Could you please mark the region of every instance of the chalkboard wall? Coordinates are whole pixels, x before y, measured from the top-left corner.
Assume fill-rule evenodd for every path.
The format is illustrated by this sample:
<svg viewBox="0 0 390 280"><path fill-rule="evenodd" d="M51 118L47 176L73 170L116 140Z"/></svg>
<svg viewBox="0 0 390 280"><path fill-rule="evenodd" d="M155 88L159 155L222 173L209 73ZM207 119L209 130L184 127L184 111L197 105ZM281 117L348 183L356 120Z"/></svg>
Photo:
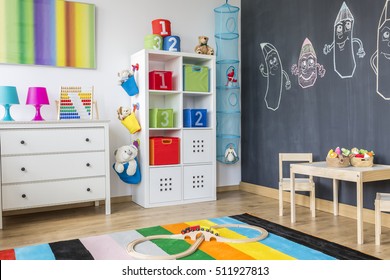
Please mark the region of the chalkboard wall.
<svg viewBox="0 0 390 280"><path fill-rule="evenodd" d="M316 161L324 161L329 150L338 146L348 148L356 147L372 150L376 153L375 164L390 164L390 101L386 92L390 89L390 63L382 53L388 46L387 28L390 24L381 16L386 0L351 0L347 1L333 0L241 0L241 40L242 60L241 91L242 107L242 181L273 188L278 188L278 152L312 152ZM364 185L364 207L374 209L375 192L390 192L390 182L377 182ZM341 182L339 193L340 202L356 206L356 191L354 183ZM316 197L332 201L332 180L316 178ZM378 28L380 20L383 25ZM310 69L312 76L308 77Z"/></svg>

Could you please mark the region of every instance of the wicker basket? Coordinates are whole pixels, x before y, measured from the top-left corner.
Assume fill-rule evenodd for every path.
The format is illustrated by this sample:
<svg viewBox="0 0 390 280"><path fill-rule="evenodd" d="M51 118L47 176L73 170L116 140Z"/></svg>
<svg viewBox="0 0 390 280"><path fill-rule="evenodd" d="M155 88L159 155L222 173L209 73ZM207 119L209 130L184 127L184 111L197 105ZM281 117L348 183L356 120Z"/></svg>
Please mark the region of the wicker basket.
<svg viewBox="0 0 390 280"><path fill-rule="evenodd" d="M372 167L373 165L373 157L367 158L368 159L352 157L351 160L351 162L352 166L357 167Z"/></svg>
<svg viewBox="0 0 390 280"><path fill-rule="evenodd" d="M330 167L337 167L339 168L346 167L350 166L350 161L349 157L333 158L327 157L326 160L327 166Z"/></svg>

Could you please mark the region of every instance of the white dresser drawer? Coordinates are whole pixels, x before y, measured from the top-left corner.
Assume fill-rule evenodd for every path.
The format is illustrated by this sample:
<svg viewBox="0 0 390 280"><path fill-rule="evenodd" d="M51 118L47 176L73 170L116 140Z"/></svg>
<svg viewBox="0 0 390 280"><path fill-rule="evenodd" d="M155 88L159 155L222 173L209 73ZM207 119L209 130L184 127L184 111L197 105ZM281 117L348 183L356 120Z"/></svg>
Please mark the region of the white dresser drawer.
<svg viewBox="0 0 390 280"><path fill-rule="evenodd" d="M75 178L99 176L105 175L105 152L88 152L86 153L52 154L38 155L12 156L2 157L1 161L2 179L3 184L11 183L30 182L42 180L49 180L71 178Z"/></svg>
<svg viewBox="0 0 390 280"><path fill-rule="evenodd" d="M195 130L185 130L183 134L183 163L198 163L211 162L215 156L213 153L213 141L215 141L212 136L212 130L199 130L193 129Z"/></svg>
<svg viewBox="0 0 390 280"><path fill-rule="evenodd" d="M88 201L93 201L105 198L105 177L98 177L96 178L91 178L72 180L45 182L21 184L3 185L2 190L2 196L3 210L14 210L18 209L53 205L74 203Z"/></svg>
<svg viewBox="0 0 390 280"><path fill-rule="evenodd" d="M1 152L2 156L6 155L21 154L50 153L73 152L83 151L104 150L104 128L54 128L52 129L23 129L6 130L1 132Z"/></svg>

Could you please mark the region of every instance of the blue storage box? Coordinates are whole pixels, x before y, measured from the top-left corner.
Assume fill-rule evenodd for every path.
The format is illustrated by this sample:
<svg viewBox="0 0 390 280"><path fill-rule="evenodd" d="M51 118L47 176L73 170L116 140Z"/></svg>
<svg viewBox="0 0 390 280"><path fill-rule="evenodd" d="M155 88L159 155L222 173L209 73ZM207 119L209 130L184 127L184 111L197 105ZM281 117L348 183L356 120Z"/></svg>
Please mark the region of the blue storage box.
<svg viewBox="0 0 390 280"><path fill-rule="evenodd" d="M183 119L184 127L207 127L207 109L184 109L183 112Z"/></svg>

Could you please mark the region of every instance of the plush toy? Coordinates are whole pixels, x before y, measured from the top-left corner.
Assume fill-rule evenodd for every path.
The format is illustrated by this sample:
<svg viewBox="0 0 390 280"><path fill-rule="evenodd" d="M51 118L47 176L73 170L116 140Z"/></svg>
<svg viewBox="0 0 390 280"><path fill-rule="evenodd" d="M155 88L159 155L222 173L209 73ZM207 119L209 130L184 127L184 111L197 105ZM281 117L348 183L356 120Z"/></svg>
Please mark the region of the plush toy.
<svg viewBox="0 0 390 280"><path fill-rule="evenodd" d="M199 54L215 55L214 54L214 49L208 46L208 42L209 38L206 36L200 36L198 37L199 41L199 46L198 44L195 48L195 52Z"/></svg>
<svg viewBox="0 0 390 280"><path fill-rule="evenodd" d="M238 159L238 157L232 145L231 145L226 149L225 154L225 161L231 163L233 163L237 161Z"/></svg>
<svg viewBox="0 0 390 280"><path fill-rule="evenodd" d="M119 79L118 81L118 85L122 85L127 79L133 75L133 71L129 70L123 70L119 72L118 71L118 75L117 73Z"/></svg>
<svg viewBox="0 0 390 280"><path fill-rule="evenodd" d="M126 172L127 175L132 176L136 173L137 167L137 162L135 159L138 153L138 148L134 145L128 145L120 147L114 152L116 163L115 161L114 168L117 173L123 173L125 170L125 165L127 162L128 166Z"/></svg>
<svg viewBox="0 0 390 280"><path fill-rule="evenodd" d="M126 107L122 106L117 109L118 118L119 120L123 120L132 113L132 109L130 107Z"/></svg>

